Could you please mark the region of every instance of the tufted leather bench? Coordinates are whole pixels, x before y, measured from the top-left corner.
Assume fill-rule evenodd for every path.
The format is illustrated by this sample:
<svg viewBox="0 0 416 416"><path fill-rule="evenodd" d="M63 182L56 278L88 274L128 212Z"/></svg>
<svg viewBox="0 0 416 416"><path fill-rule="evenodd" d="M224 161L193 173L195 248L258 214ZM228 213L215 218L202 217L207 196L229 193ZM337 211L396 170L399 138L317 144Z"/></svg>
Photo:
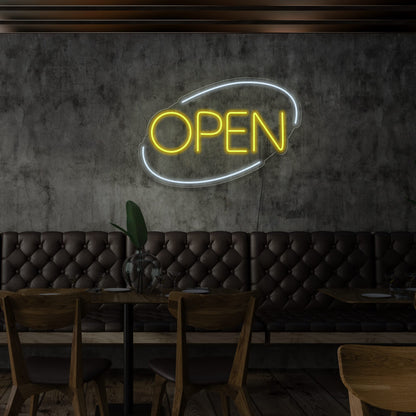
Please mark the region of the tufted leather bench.
<svg viewBox="0 0 416 416"><path fill-rule="evenodd" d="M121 232L75 232L63 233L57 232L25 232L21 233L7 232L2 234L1 288L5 290L14 291L27 287L36 288L66 288L71 287L71 279L76 279L76 287L84 288L101 287L124 287L124 282L121 271L121 267L126 255L125 238ZM89 311L82 323L82 330L87 331L122 331L122 310L120 305L89 305Z"/></svg>
<svg viewBox="0 0 416 416"><path fill-rule="evenodd" d="M375 305L353 306L340 303L317 291L320 287L335 288L344 287L359 288L388 287L385 275L392 272L405 276L411 271L416 271L415 233L320 232L296 232L292 233L278 232L265 233L257 232L251 234L251 286L262 295L257 314L264 323L271 342L283 342L300 337L287 337L281 333L320 333L322 342L339 339L332 333L384 333L382 340L394 342L394 333L416 331L416 313L412 307L380 307ZM354 339L361 343L367 337L359 335ZM302 336L304 340L313 340L317 337ZM384 335L391 332L391 338Z"/></svg>
<svg viewBox="0 0 416 416"><path fill-rule="evenodd" d="M1 286L3 290L15 291L26 287L39 288L68 288L76 280L75 287L82 288L105 287L124 287L125 283L122 276L122 263L126 257L133 253L134 249L130 242L121 232L65 232L25 232L21 233L7 232L2 234L2 259ZM243 232L218 232L149 232L145 249L157 257L161 264L163 274L170 272L178 273L177 287L182 288L190 288L200 286L212 288L222 287L243 290L249 290L249 236ZM122 330L122 311L120 305L90 305L88 315L82 320L82 330L89 332L116 332ZM135 305L135 331L157 332L176 331L176 324L164 305ZM263 329L263 325L257 321L256 328Z"/></svg>
<svg viewBox="0 0 416 416"><path fill-rule="evenodd" d="M149 232L148 240L144 248L159 259L161 266L161 271L163 275L169 272L178 273L177 287L181 289L197 287L220 288L226 288L238 290L249 290L250 285L249 250L249 236L243 232L236 232L232 233L220 231L214 232L197 231L188 233L176 231L177 232ZM176 322L167 310L166 305L136 305L134 309L134 327L136 331L176 331ZM127 251L128 255L134 252L130 240L127 240ZM255 328L259 330L264 329L262 324L257 320Z"/></svg>
<svg viewBox="0 0 416 416"><path fill-rule="evenodd" d="M375 234L375 254L376 282L377 286L382 287L388 286L388 276L393 275L400 277L405 277L411 272L416 273L416 233L406 232L394 232L390 233L380 232Z"/></svg>
<svg viewBox="0 0 416 416"><path fill-rule="evenodd" d="M392 273L403 275L416 271L416 234L408 232L379 233L359 232L254 232L250 234L243 232L205 231L187 232L174 231L170 232L149 232L146 249L159 259L163 274L173 272L178 274L177 286L182 289L201 286L212 288L224 287L240 290L257 290L260 296L254 329L256 342L286 343L299 342L414 342L412 332L416 331L416 315L413 308L381 308L373 306L354 307L340 303L317 291L322 287L384 287L389 284L385 277ZM125 285L121 272L123 261L134 251L130 242L121 232L6 232L1 235L1 289L14 291L26 287L70 287L74 278L76 287L90 288L121 287ZM134 311L134 330L141 333L139 342L174 342L175 322L163 305L136 305ZM88 313L82 324L83 331L93 336L94 342L122 342L122 311L119 305L91 305ZM214 334L211 342L221 342L220 334Z"/></svg>

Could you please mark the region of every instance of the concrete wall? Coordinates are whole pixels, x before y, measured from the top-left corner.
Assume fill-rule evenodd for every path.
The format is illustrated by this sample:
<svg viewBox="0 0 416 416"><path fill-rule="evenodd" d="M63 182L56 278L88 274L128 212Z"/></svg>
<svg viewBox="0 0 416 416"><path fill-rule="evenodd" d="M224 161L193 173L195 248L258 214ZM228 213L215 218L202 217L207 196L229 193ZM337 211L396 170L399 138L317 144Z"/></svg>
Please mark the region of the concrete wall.
<svg viewBox="0 0 416 416"><path fill-rule="evenodd" d="M416 196L415 172L416 34L318 34L278 35L166 34L1 34L0 39L0 230L111 230L110 221L125 224L124 202L129 199L139 202L151 230L158 230L326 230L416 230L416 209L406 199ZM202 189L171 188L155 182L144 173L138 160L137 149L153 114L171 104L180 96L206 84L234 77L251 77L271 79L295 92L303 108L303 124L293 135L286 155L272 158L261 171L229 183Z"/></svg>

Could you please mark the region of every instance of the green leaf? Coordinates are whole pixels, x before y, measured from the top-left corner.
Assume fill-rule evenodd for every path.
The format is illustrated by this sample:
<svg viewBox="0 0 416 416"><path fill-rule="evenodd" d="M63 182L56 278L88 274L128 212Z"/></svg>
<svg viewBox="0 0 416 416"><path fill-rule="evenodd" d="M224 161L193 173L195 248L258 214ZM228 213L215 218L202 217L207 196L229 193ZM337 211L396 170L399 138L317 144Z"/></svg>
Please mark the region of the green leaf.
<svg viewBox="0 0 416 416"><path fill-rule="evenodd" d="M416 205L416 200L409 199L409 200L411 203Z"/></svg>
<svg viewBox="0 0 416 416"><path fill-rule="evenodd" d="M132 201L127 201L126 205L127 225L127 232L132 242L138 250L139 249L143 248L147 240L147 229L145 221L139 206Z"/></svg>
<svg viewBox="0 0 416 416"><path fill-rule="evenodd" d="M132 237L129 232L124 229L121 227L113 223L109 223L118 229L122 232L132 240Z"/></svg>
<svg viewBox="0 0 416 416"><path fill-rule="evenodd" d="M118 229L122 232L127 235L129 234L128 231L117 225L113 223L110 223L110 224Z"/></svg>

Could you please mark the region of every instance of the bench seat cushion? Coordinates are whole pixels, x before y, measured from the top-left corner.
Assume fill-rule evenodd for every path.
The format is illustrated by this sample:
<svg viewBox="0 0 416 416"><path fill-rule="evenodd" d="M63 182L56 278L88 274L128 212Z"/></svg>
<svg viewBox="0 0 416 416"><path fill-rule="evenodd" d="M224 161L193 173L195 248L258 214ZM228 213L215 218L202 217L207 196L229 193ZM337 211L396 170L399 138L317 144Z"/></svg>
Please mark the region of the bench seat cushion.
<svg viewBox="0 0 416 416"><path fill-rule="evenodd" d="M166 305L148 304L139 304L134 306L134 326L133 324L134 331L143 332L172 332L176 331L176 320L169 312Z"/></svg>
<svg viewBox="0 0 416 416"><path fill-rule="evenodd" d="M146 305L136 305L134 309L134 331L141 332L176 332L176 320L169 312L166 305L153 305L150 304ZM265 326L263 322L256 318L253 322L253 331L265 331ZM236 327L236 332L240 331L240 329ZM191 331L195 329L190 328L187 330Z"/></svg>
<svg viewBox="0 0 416 416"><path fill-rule="evenodd" d="M83 318L81 323L82 331L89 332L118 332L123 330L123 310L122 305L116 304L103 304L101 305L89 305L89 307L86 316Z"/></svg>
<svg viewBox="0 0 416 416"><path fill-rule="evenodd" d="M283 331L304 332L387 332L416 331L416 312L412 309L405 308L401 309L372 310L368 309L363 310L348 308L350 309L336 309L328 311L288 311L284 312L275 310L264 310L258 313L258 319L262 321L268 331L285 332Z"/></svg>

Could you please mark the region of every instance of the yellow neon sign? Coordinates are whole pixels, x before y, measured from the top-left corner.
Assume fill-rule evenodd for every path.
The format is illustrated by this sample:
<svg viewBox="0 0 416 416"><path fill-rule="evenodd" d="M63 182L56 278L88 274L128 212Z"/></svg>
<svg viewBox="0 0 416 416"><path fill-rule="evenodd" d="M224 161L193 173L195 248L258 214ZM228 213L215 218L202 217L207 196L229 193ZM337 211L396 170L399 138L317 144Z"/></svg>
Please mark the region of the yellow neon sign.
<svg viewBox="0 0 416 416"><path fill-rule="evenodd" d="M154 115L149 123L146 136L139 147L139 159L145 171L154 179L163 184L181 187L201 187L228 182L253 172L263 167L272 156L285 153L294 130L301 125L301 107L294 95L287 89L270 80L250 78L234 78L207 85L184 95L166 109ZM217 101L224 90L232 91L234 88L239 91L251 89L254 94L264 90L269 94L274 93L285 100L285 107L277 104L273 119L273 125L261 115L256 104L259 99L262 107L267 103L260 97L244 94L242 104L232 104L220 113L209 108L206 100L214 93ZM169 163L163 163L165 156L178 156L178 164L175 168ZM215 148L222 148L227 160L219 156L215 161ZM273 145L268 147L260 146L259 140L265 140ZM190 162L196 154L197 164L190 166ZM198 108L194 106L198 100L202 100ZM222 103L227 103L228 97L224 96ZM155 161L162 162L152 166Z"/></svg>
<svg viewBox="0 0 416 416"><path fill-rule="evenodd" d="M191 121L183 112L172 110L165 110L156 115L151 121L149 125L149 134L150 140L154 147L162 153L169 155L175 155L186 151L191 144L193 137L195 137L195 153L201 153L201 139L217 137L224 131L224 151L228 154L249 154L249 149L232 147L231 141L232 135L245 135L248 133L246 128L236 126L232 124L233 118L249 116L249 111L243 109L239 110L230 110L226 112L224 116L217 112L212 110L198 110L195 115L195 133ZM258 149L258 130L260 128L278 153L284 153L287 147L286 124L286 114L283 110L279 112L279 133L277 138L273 133L258 111L253 111L250 116L250 126L251 132L249 148L251 153L257 153ZM161 144L156 135L156 130L158 123L169 117L177 118L183 122L187 130L187 136L181 145L173 148L169 148ZM212 130L205 130L201 127L203 118L210 119L215 119L217 123L217 127Z"/></svg>
<svg viewBox="0 0 416 416"><path fill-rule="evenodd" d="M217 112L210 110L200 110L196 113L195 120L196 127L195 146L195 153L201 153L201 137L214 137L218 135L222 132L223 128L223 123L221 115ZM203 131L201 128L201 121L202 117L208 117L208 116L217 120L218 124L216 129L212 131Z"/></svg>
<svg viewBox="0 0 416 416"><path fill-rule="evenodd" d="M253 111L251 118L251 132L252 130L251 151L253 153L257 153L257 133L258 129L257 126L260 126L270 141L273 145L277 152L281 153L285 152L287 146L286 125L286 116L285 111L279 111L279 131L280 143L268 127L261 116L257 111Z"/></svg>
<svg viewBox="0 0 416 416"><path fill-rule="evenodd" d="M180 153L184 151L190 146L192 139L192 125L190 121L187 116L183 113L179 111L167 110L156 115L152 120L149 127L149 134L150 140L154 147L164 154L170 155L174 155ZM176 148L168 148L160 144L156 137L155 132L158 123L162 120L168 117L176 117L183 121L187 128L188 132L187 136L182 145Z"/></svg>
<svg viewBox="0 0 416 416"><path fill-rule="evenodd" d="M226 122L226 126L225 139L224 144L225 152L229 154L247 154L249 150L240 148L231 148L231 135L234 134L234 135L238 134L243 135L247 134L247 129L243 128L231 128L231 117L236 116L242 117L248 115L248 110L230 110L225 114Z"/></svg>

